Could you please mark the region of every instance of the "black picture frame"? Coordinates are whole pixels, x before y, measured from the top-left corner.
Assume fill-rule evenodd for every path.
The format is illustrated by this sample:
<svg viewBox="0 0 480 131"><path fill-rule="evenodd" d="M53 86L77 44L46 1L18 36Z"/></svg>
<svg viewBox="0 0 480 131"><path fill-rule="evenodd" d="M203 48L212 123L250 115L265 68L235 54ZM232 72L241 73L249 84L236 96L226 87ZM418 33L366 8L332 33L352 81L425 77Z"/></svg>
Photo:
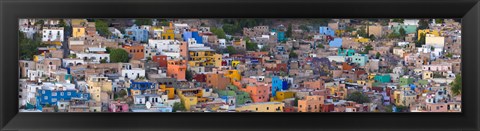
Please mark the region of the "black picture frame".
<svg viewBox="0 0 480 131"><path fill-rule="evenodd" d="M480 130L479 111L479 63L480 9L479 0L1 0L0 5L0 35L0 72L1 76L0 83L0 129L5 131L18 130L121 130L442 130L469 131ZM18 18L106 18L114 18L256 18L462 18L462 58L463 84L462 113L18 113L18 106Z"/></svg>

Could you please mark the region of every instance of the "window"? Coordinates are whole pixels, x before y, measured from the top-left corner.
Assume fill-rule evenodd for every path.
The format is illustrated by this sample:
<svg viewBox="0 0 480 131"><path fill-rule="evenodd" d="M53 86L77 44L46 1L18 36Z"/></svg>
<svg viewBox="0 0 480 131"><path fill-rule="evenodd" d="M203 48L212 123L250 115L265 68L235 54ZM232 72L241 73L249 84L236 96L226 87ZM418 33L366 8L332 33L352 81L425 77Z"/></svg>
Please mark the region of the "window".
<svg viewBox="0 0 480 131"><path fill-rule="evenodd" d="M64 92L60 92L60 95L63 96L64 96Z"/></svg>
<svg viewBox="0 0 480 131"><path fill-rule="evenodd" d="M48 100L48 96L44 96L44 99L47 100Z"/></svg>
<svg viewBox="0 0 480 131"><path fill-rule="evenodd" d="M71 96L71 92L67 92L67 96Z"/></svg>

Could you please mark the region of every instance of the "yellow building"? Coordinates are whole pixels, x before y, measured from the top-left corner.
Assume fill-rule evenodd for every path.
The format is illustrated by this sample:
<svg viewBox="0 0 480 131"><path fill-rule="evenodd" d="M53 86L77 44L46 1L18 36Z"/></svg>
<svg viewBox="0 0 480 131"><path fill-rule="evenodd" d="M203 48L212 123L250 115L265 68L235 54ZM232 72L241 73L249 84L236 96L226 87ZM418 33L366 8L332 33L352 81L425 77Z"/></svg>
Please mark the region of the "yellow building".
<svg viewBox="0 0 480 131"><path fill-rule="evenodd" d="M218 54L216 54L214 50L210 49L191 49L193 50L189 50L189 54L190 58L188 62L191 67L200 66L211 66L220 67L222 63L222 55Z"/></svg>
<svg viewBox="0 0 480 131"><path fill-rule="evenodd" d="M175 34L173 29L166 29L162 34L161 32L162 39L167 40L174 40L174 38Z"/></svg>
<svg viewBox="0 0 480 131"><path fill-rule="evenodd" d="M368 76L368 80L373 80L376 75L375 73L369 73Z"/></svg>
<svg viewBox="0 0 480 131"><path fill-rule="evenodd" d="M431 34L437 37L441 35L440 34L437 30L423 29L425 30L418 30L417 39L420 40L421 34Z"/></svg>
<svg viewBox="0 0 480 131"><path fill-rule="evenodd" d="M225 77L231 78L230 79L232 83L236 80L241 80L241 75L238 70L228 70L225 74L224 73Z"/></svg>
<svg viewBox="0 0 480 131"><path fill-rule="evenodd" d="M244 105L236 108L235 110L238 112L252 111L253 112L283 112L285 104L280 102L263 102L261 103L253 103Z"/></svg>
<svg viewBox="0 0 480 131"><path fill-rule="evenodd" d="M73 28L72 31L72 36L75 37L84 37L85 35L85 27L71 27Z"/></svg>
<svg viewBox="0 0 480 131"><path fill-rule="evenodd" d="M422 76L423 79L432 79L433 77L433 72L429 71L423 71Z"/></svg>
<svg viewBox="0 0 480 131"><path fill-rule="evenodd" d="M112 82L110 79L109 81L107 77L99 77L95 76L93 77L89 77L87 81L88 88L88 92L91 94L91 98L96 101L98 102L101 101L101 92L105 92L110 93L112 92Z"/></svg>
<svg viewBox="0 0 480 131"><path fill-rule="evenodd" d="M362 43L366 43L370 41L370 39L368 38L358 37L360 38L355 38L354 41L357 42Z"/></svg>
<svg viewBox="0 0 480 131"><path fill-rule="evenodd" d="M190 111L190 107L197 104L198 102L198 98L202 97L203 95L203 93L201 89L197 88L198 89L178 89L176 90L178 95L180 99L183 103L187 111Z"/></svg>
<svg viewBox="0 0 480 131"><path fill-rule="evenodd" d="M73 19L71 20L72 26L72 36L75 37L84 37L86 34L86 28L88 21L85 19Z"/></svg>
<svg viewBox="0 0 480 131"><path fill-rule="evenodd" d="M166 85L160 85L160 88L162 92L166 92L167 95L169 99L171 99L175 98L175 92L173 91L175 91L173 87L166 87Z"/></svg>
<svg viewBox="0 0 480 131"><path fill-rule="evenodd" d="M338 36L339 36L345 32L345 30L335 30L335 35Z"/></svg>
<svg viewBox="0 0 480 131"><path fill-rule="evenodd" d="M232 63L232 67L235 67L240 64L240 61L234 60L230 63Z"/></svg>
<svg viewBox="0 0 480 131"><path fill-rule="evenodd" d="M276 96L271 98L271 101L274 101L281 102L286 99L290 98L294 98L295 97L295 93L291 91L277 91L276 94Z"/></svg>

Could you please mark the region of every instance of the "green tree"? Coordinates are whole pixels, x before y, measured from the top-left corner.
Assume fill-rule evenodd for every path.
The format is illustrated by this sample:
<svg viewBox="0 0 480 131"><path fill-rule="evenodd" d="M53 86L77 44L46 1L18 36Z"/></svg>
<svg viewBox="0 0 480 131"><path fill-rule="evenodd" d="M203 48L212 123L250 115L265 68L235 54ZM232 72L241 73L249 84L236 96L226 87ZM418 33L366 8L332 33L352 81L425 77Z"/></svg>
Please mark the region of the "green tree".
<svg viewBox="0 0 480 131"><path fill-rule="evenodd" d="M373 49L372 45L369 44L364 47L365 48L363 52L360 53L362 54L368 54L370 50L374 50Z"/></svg>
<svg viewBox="0 0 480 131"><path fill-rule="evenodd" d="M107 59L103 58L105 59L101 59L100 62L101 63L107 63Z"/></svg>
<svg viewBox="0 0 480 131"><path fill-rule="evenodd" d="M357 91L354 92L348 95L347 100L349 101L353 101L360 104L367 103L371 102L370 101L370 98L361 92Z"/></svg>
<svg viewBox="0 0 480 131"><path fill-rule="evenodd" d="M25 34L20 31L19 32L19 48L22 50L19 50L20 55L20 59L25 60L29 60L33 59L33 56L37 54L37 51L38 47L45 47L45 45L41 42L41 38L37 35L39 34L37 32L34 39L30 39L25 36Z"/></svg>
<svg viewBox="0 0 480 131"><path fill-rule="evenodd" d="M258 48L257 43L254 43L247 39L246 42L246 49L249 51L257 51Z"/></svg>
<svg viewBox="0 0 480 131"><path fill-rule="evenodd" d="M76 58L76 54L69 54L69 56L67 57L72 58Z"/></svg>
<svg viewBox="0 0 480 131"><path fill-rule="evenodd" d="M262 51L269 51L269 46L265 45L259 50Z"/></svg>
<svg viewBox="0 0 480 131"><path fill-rule="evenodd" d="M404 21L404 19L400 19L396 18L398 19L392 19L392 23L393 22L403 23Z"/></svg>
<svg viewBox="0 0 480 131"><path fill-rule="evenodd" d="M406 36L406 32L404 28L402 27L401 26L399 30L399 34L401 37L405 37Z"/></svg>
<svg viewBox="0 0 480 131"><path fill-rule="evenodd" d="M236 49L232 46L227 46L227 52L230 54L236 54L237 53Z"/></svg>
<svg viewBox="0 0 480 131"><path fill-rule="evenodd" d="M210 29L213 34L217 35L217 38L221 39L225 39L226 37L226 35L223 29L221 28L217 28L213 27Z"/></svg>
<svg viewBox="0 0 480 131"><path fill-rule="evenodd" d="M418 39L416 43L416 47L420 47L425 44L426 34L425 33L421 33L420 35L420 39Z"/></svg>
<svg viewBox="0 0 480 131"><path fill-rule="evenodd" d="M292 50L291 52L290 50L289 57L290 58L298 58L298 55Z"/></svg>
<svg viewBox="0 0 480 131"><path fill-rule="evenodd" d="M317 47L320 48L324 49L325 48L323 44L318 44Z"/></svg>
<svg viewBox="0 0 480 131"><path fill-rule="evenodd" d="M223 29L225 33L230 34L234 34L238 32L239 30L237 26L232 24L225 24L222 26L222 30Z"/></svg>
<svg viewBox="0 0 480 131"><path fill-rule="evenodd" d="M457 74L455 75L456 77L452 83L450 83L451 89L452 92L454 96L458 95L462 93L462 78L461 74Z"/></svg>
<svg viewBox="0 0 480 131"><path fill-rule="evenodd" d="M372 40L375 40L377 38L372 34L368 37Z"/></svg>
<svg viewBox="0 0 480 131"><path fill-rule="evenodd" d="M435 23L438 24L442 24L444 20L442 19L435 19Z"/></svg>
<svg viewBox="0 0 480 131"><path fill-rule="evenodd" d="M387 35L389 36L386 36L390 39L395 39L400 38L400 34L393 32Z"/></svg>
<svg viewBox="0 0 480 131"><path fill-rule="evenodd" d="M376 59L379 59L381 55L378 51L376 54Z"/></svg>
<svg viewBox="0 0 480 131"><path fill-rule="evenodd" d="M95 25L96 29L101 36L107 37L111 35L111 33L108 29L109 26L107 22L103 20L98 19L98 20L95 21Z"/></svg>
<svg viewBox="0 0 480 131"><path fill-rule="evenodd" d="M120 90L118 94L118 97L123 98L127 95L127 91L125 90Z"/></svg>
<svg viewBox="0 0 480 131"><path fill-rule="evenodd" d="M447 53L445 56L445 57L450 58L454 57L453 56L453 54L451 53Z"/></svg>
<svg viewBox="0 0 480 131"><path fill-rule="evenodd" d="M292 37L292 25L290 22L287 28L287 31L285 33L286 37Z"/></svg>
<svg viewBox="0 0 480 131"><path fill-rule="evenodd" d="M294 106L298 106L298 104L299 98L295 97L294 102Z"/></svg>
<svg viewBox="0 0 480 131"><path fill-rule="evenodd" d="M109 52L110 56L110 62L115 63L119 62L123 63L127 63L129 61L128 52L123 49L117 48L119 49L111 49L110 54Z"/></svg>
<svg viewBox="0 0 480 131"><path fill-rule="evenodd" d="M67 26L65 20L64 19L60 19L59 24L60 27L66 27Z"/></svg>
<svg viewBox="0 0 480 131"><path fill-rule="evenodd" d="M364 29L367 27L363 26L362 27L361 26L359 30L357 30L357 34L361 37L368 38L369 37L366 30Z"/></svg>
<svg viewBox="0 0 480 131"><path fill-rule="evenodd" d="M425 19L421 19L420 21L419 19L418 25L419 25L417 29L428 29L429 27L428 22L429 21Z"/></svg>
<svg viewBox="0 0 480 131"><path fill-rule="evenodd" d="M135 24L139 26L142 25L152 25L153 23L152 19L146 18L141 18L139 19L135 19Z"/></svg>
<svg viewBox="0 0 480 131"><path fill-rule="evenodd" d="M192 81L193 77L193 72L191 70L187 70L185 76L187 80L188 81Z"/></svg>
<svg viewBox="0 0 480 131"><path fill-rule="evenodd" d="M181 111L185 111L186 109L183 103L183 101L181 102L176 102L173 104L173 108L172 111L174 112Z"/></svg>

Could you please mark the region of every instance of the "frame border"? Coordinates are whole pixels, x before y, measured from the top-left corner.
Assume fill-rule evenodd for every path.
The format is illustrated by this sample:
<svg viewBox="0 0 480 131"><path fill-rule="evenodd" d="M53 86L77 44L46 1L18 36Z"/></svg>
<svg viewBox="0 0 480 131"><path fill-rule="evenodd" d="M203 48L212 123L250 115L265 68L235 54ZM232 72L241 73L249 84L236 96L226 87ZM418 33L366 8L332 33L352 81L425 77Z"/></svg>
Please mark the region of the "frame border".
<svg viewBox="0 0 480 131"><path fill-rule="evenodd" d="M94 130L132 130L136 129L149 130L170 129L181 130L309 130L449 130L455 131L480 130L479 114L480 110L479 97L479 54L480 18L480 3L476 0L333 0L223 0L143 0L137 1L127 0L0 0L0 27L1 31L0 58L0 99L0 130L62 130L71 129ZM185 18L199 17L206 18L232 17L245 18L360 18L462 18L462 61L469 61L462 65L464 80L464 85L470 85L463 89L462 108L462 113L298 113L18 113L18 106L18 52L17 33L7 33L18 31L18 18L81 18L99 18L103 17L116 18L147 18L162 17Z"/></svg>

